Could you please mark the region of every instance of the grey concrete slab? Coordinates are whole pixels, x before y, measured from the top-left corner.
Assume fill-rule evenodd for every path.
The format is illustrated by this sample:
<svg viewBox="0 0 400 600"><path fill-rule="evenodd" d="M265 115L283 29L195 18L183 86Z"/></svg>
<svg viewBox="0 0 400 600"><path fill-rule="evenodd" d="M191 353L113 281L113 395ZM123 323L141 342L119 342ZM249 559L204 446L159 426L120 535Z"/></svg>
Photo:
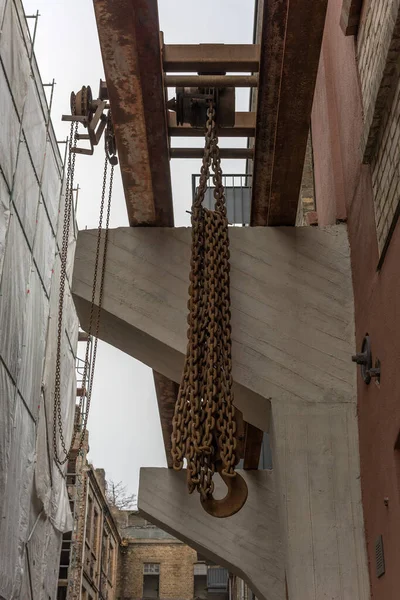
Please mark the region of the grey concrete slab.
<svg viewBox="0 0 400 600"><path fill-rule="evenodd" d="M203 510L197 493L190 496L187 492L185 471L178 472L164 468L141 468L138 505L141 513L152 522L186 543L203 555L247 581L259 600L285 600L285 573L273 471L239 471L246 480L249 493L245 506L235 515L227 519L219 519L212 517ZM221 487L216 486L216 498L221 489L221 498L224 494L224 485L221 481Z"/></svg>

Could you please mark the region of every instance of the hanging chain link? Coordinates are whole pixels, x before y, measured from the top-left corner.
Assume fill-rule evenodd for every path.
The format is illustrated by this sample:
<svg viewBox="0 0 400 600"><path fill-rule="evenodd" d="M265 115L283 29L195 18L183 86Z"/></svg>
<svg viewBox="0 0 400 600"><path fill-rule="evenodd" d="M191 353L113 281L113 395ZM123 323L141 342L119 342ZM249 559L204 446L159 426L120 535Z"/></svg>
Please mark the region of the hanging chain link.
<svg viewBox="0 0 400 600"><path fill-rule="evenodd" d="M53 446L55 461L60 465L64 464L68 459L68 454L63 433L61 403L61 356L63 313L66 277L67 273L67 257L71 217L73 201L73 188L76 153L72 151L76 147L77 137L77 131L78 123L71 122L69 141L65 197L65 202L61 251L60 256L61 266L58 311L57 338L56 358L53 419ZM58 455L57 440L57 429L58 429L60 441L65 455L64 459L60 460Z"/></svg>
<svg viewBox="0 0 400 600"><path fill-rule="evenodd" d="M188 488L191 494L196 488L203 500L210 497L214 491L213 474L219 469L227 477L235 477L236 453L236 424L232 390L232 376L230 302L229 242L224 188L223 184L214 107L210 102L207 117L204 152L199 185L192 207L192 232L191 263L188 308L188 343L185 364L172 423L172 447L173 469L178 470L182 469L185 457L187 461ZM215 210L208 210L202 206L210 176L210 168L213 172Z"/></svg>
<svg viewBox="0 0 400 600"><path fill-rule="evenodd" d="M99 309L95 310L95 304L101 248L102 229L107 183L107 176L109 159L107 151L105 158L101 196L99 221L97 233L97 240L88 330L88 339L86 344L83 374L82 378L84 385L88 377L91 337L94 329L94 345L90 370L88 388L82 390L79 400L79 413L83 414L84 399L86 396L86 405L81 426L78 419L69 449L67 449L63 432L61 404L61 353L63 313L67 264L68 243L73 199L73 184L76 154L73 150L76 146L77 123L71 123L66 184L66 201L64 215L63 235L61 257L61 268L58 319L58 329L56 363L56 372L54 392L53 437L53 443L54 457L57 465L61 466L69 460L72 451L80 453L85 437L93 387L100 323L100 316L103 297L106 262L109 234L109 226L114 173L114 164L111 164L103 248L98 305ZM57 434L57 428L64 458L60 458L58 453ZM78 446L75 446L80 431Z"/></svg>

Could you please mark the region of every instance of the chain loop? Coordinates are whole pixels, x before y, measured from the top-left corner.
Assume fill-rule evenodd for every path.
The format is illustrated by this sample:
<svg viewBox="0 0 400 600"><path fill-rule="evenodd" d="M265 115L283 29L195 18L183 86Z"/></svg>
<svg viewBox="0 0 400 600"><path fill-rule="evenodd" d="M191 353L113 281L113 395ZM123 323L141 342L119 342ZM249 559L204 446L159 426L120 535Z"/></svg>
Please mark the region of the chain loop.
<svg viewBox="0 0 400 600"><path fill-rule="evenodd" d="M196 489L204 500L211 498L214 489L213 476L218 469L228 477L235 478L236 452L236 424L233 404L230 309L229 242L224 190L215 118L215 109L211 102L207 114L204 152L199 185L193 204L191 215L192 232L191 263L188 308L188 343L185 364L172 423L172 449L173 469L178 470L182 469L186 457L188 486L190 494ZM213 174L215 209L211 210L202 207L211 170Z"/></svg>
<svg viewBox="0 0 400 600"><path fill-rule="evenodd" d="M72 451L80 453L84 442L92 394L97 353L98 337L100 326L100 316L103 298L106 261L109 233L109 227L114 171L114 164L111 164L111 170L108 191L108 197L100 280L98 308L95 312L95 305L101 248L103 216L107 186L107 176L109 159L106 151L101 196L93 281L88 330L88 339L86 345L83 374L82 378L84 385L88 378L91 337L94 329L94 344L91 367L89 377L88 389L83 389L79 399L79 411L83 418L82 424L76 424L69 449L67 449L62 426L61 397L61 353L63 313L67 264L68 243L73 200L73 184L76 154L73 150L76 146L77 123L71 123L71 131L69 141L69 150L66 183L66 195L61 256L61 267L58 318L58 329L54 394L53 431L53 442L54 458L57 466L61 466L69 460ZM63 458L59 458L57 438L57 428L62 450ZM86 397L86 410L83 415L84 397ZM78 446L75 445L78 438Z"/></svg>

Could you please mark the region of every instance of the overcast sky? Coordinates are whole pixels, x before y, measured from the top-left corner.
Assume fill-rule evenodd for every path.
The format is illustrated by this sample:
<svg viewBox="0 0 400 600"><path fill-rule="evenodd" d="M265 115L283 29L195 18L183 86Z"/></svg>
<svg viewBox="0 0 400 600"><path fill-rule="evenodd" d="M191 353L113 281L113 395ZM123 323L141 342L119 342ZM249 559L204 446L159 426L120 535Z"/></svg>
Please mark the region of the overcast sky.
<svg viewBox="0 0 400 600"><path fill-rule="evenodd" d="M123 482L131 492L137 492L139 470L141 466L166 466L151 369L100 341L99 346L89 425L90 459L94 465L105 469L107 478ZM100 79L104 76L92 0L23 0L26 14L40 13L35 46L35 51L43 82L56 81L51 118L59 140L66 139L70 125L61 122L61 115L69 112L69 101L71 90L76 92L84 85L90 85L96 98ZM164 43L252 43L254 6L254 0L159 0L160 29L164 32ZM97 228L102 173L104 161L102 146L98 146L94 156L77 156L75 181L80 187L78 211L78 224L80 228ZM200 170L200 160L176 160L171 163L174 203L175 225L189 225L188 211L191 204L191 176ZM128 221L119 171L115 183L110 227L126 226ZM244 161L223 161L222 168L225 173L244 173ZM236 110L248 111L248 90L238 90ZM203 145L201 139L180 139L174 145ZM245 140L223 140L220 146L245 145Z"/></svg>

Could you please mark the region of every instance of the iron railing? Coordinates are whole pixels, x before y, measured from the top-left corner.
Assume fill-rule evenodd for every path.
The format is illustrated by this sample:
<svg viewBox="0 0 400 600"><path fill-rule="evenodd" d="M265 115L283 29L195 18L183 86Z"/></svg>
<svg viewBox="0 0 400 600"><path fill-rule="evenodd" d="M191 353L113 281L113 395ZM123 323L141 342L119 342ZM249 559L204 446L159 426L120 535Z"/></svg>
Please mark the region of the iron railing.
<svg viewBox="0 0 400 600"><path fill-rule="evenodd" d="M239 226L247 226L250 224L251 202L251 197L252 175L248 174L227 174L222 177L225 192L228 221L230 225ZM206 192L203 204L205 208L214 209L213 186L210 185ZM198 188L201 175L195 174L192 177L192 192L194 198Z"/></svg>

